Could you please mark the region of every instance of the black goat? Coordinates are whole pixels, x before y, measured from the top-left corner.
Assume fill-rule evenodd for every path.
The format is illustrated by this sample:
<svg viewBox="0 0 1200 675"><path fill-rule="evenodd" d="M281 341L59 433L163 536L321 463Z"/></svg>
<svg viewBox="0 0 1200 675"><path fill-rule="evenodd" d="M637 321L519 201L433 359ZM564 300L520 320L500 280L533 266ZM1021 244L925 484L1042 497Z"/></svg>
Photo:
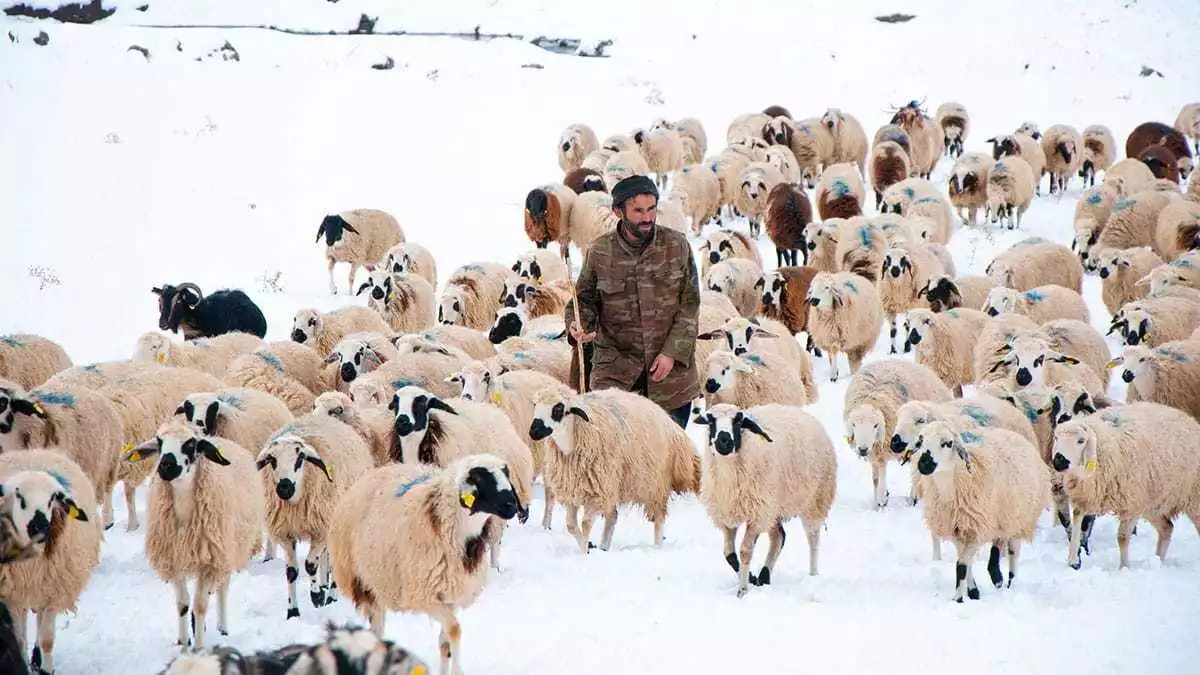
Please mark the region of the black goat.
<svg viewBox="0 0 1200 675"><path fill-rule="evenodd" d="M195 283L186 282L178 285L165 284L151 289L159 298L159 329L175 332L181 331L186 339L210 337L232 332L243 332L264 338L267 330L266 320L260 308L241 290L222 289L206 297Z"/></svg>

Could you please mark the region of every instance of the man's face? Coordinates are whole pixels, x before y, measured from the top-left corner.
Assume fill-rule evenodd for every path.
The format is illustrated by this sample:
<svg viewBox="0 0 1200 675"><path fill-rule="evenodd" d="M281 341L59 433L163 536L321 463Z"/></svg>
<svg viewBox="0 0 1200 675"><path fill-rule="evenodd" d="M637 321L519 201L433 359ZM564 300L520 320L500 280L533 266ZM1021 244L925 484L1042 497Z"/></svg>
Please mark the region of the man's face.
<svg viewBox="0 0 1200 675"><path fill-rule="evenodd" d="M624 205L623 210L614 209L619 217L622 217L639 230L646 231L655 224L657 200L653 195L637 195L627 200Z"/></svg>

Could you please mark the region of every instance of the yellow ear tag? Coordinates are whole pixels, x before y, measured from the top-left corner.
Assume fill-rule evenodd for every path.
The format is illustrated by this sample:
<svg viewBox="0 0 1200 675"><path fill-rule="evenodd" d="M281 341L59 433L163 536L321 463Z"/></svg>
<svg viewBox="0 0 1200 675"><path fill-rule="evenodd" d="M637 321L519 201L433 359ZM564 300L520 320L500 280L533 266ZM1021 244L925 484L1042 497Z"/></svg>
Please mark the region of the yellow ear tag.
<svg viewBox="0 0 1200 675"><path fill-rule="evenodd" d="M847 434L844 438L845 442L848 446L853 444L853 440L852 436L848 435Z"/></svg>
<svg viewBox="0 0 1200 675"><path fill-rule="evenodd" d="M501 399L499 392L498 391L492 393L490 398L493 403L499 404Z"/></svg>
<svg viewBox="0 0 1200 675"><path fill-rule="evenodd" d="M411 675L428 675L428 671L425 667L421 665L416 665L411 671Z"/></svg>
<svg viewBox="0 0 1200 675"><path fill-rule="evenodd" d="M42 405L38 402L33 402L33 408L36 413L40 415L45 415L45 410Z"/></svg>
<svg viewBox="0 0 1200 675"><path fill-rule="evenodd" d="M156 359L158 363L162 364L166 364L166 354L162 352L156 354Z"/></svg>
<svg viewBox="0 0 1200 675"><path fill-rule="evenodd" d="M1097 464L1095 460L1089 460L1084 467L1087 472L1094 472L1096 468Z"/></svg>
<svg viewBox="0 0 1200 675"><path fill-rule="evenodd" d="M79 519L80 513L79 509L75 506L70 506L67 513L68 517L74 519Z"/></svg>
<svg viewBox="0 0 1200 675"><path fill-rule="evenodd" d="M332 472L331 468L327 465L326 465L322 468L324 468L324 472L328 479L331 481L333 480Z"/></svg>
<svg viewBox="0 0 1200 675"><path fill-rule="evenodd" d="M464 506L468 508L472 508L475 501L475 495L471 493L462 493L461 497L461 501Z"/></svg>

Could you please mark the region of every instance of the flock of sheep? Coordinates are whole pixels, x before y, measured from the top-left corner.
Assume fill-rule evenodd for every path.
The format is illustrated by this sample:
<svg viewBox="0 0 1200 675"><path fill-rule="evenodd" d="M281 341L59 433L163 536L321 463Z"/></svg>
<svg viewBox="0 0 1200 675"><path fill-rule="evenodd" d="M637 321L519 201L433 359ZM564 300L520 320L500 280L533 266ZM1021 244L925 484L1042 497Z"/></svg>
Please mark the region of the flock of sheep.
<svg viewBox="0 0 1200 675"><path fill-rule="evenodd" d="M200 336L182 343L156 331L142 336L129 359L75 367L59 344L23 333L0 337L0 489L16 541L37 554L0 568L0 593L14 613L17 644L26 651L25 614L38 617L31 665L51 673L56 616L72 609L98 562L116 483L124 484L129 531L141 527L133 491L149 479L145 548L148 563L174 589L178 643L204 648L209 595L217 596L217 630L226 635L229 581L260 553L286 558L287 619L300 615L298 541L310 543L304 565L312 606L323 607L344 592L381 636L387 611L421 611L441 623L441 673L459 673L461 628L454 614L480 596L512 517L525 522L539 475L546 495L542 526L550 530L555 503L564 505L567 531L586 554L597 517L606 519L598 548L609 549L620 506L641 506L659 546L672 495L696 493L724 537L724 557L738 576L737 595L770 583L791 518L801 518L816 575L820 532L838 490L836 449L823 424L803 408L820 398L812 359L826 357L835 382L845 352L850 378L843 411L848 448L871 464L875 507L887 506L886 471L892 461L911 468L911 503L921 502L938 560L943 539L956 544L956 599L980 597L970 563L987 546L989 578L997 588L1014 581L1021 543L1032 539L1039 514L1052 504L1070 539L1066 561L1078 568L1095 516L1117 515L1122 567L1134 522L1149 519L1165 557L1177 514L1200 523L1200 182L1180 188L1200 144L1200 103L1184 107L1174 128L1151 121L1131 133L1122 160L1107 128L1033 125L991 139L993 153L965 152L971 125L965 107L948 102L931 118L913 101L868 141L859 121L840 109L798 122L780 106L738 117L728 128L725 148L710 156L705 129L696 119L665 121L600 141L586 124L566 128L557 148L563 180L536 187L527 194L523 226L535 247L512 261L467 264L449 274L440 296L436 259L384 211L362 209L328 216L321 224L333 293L335 264L350 263L348 292L366 296L366 306L296 311L289 341L268 341L220 315L182 326ZM632 174L654 174L663 190L658 223L701 236L702 299L697 359L705 402L692 421L708 428L701 453L661 408L632 392L573 390L564 311L573 287L569 255L616 226L607 189ZM959 275L945 246L959 226L978 227L977 214L1018 227L1047 173L1051 193L1082 177L1072 248L1032 236L996 256L982 276ZM1087 272L1099 273L1112 328L1128 346L1114 358L1080 294ZM179 328L176 310L201 304L183 286L158 288L162 329ZM763 228L777 249L777 267L766 271L755 240ZM1113 402L1105 392L1113 371L1130 384L1128 403ZM954 159L947 190L929 181L935 166L946 153ZM888 325L892 357L862 365ZM771 540L765 564L751 573L753 547L763 533ZM727 227L744 215L752 236ZM866 216L868 179L878 214Z"/></svg>

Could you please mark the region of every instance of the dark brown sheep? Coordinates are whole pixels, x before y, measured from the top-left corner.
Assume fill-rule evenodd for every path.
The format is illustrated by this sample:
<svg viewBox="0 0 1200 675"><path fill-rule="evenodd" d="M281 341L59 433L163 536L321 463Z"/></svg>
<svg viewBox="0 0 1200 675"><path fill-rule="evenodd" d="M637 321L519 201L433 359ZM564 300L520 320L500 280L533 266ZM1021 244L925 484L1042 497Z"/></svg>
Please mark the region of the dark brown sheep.
<svg viewBox="0 0 1200 675"><path fill-rule="evenodd" d="M565 233L566 224L563 220L561 205L557 196L549 190L539 188L535 188L528 193L525 201L524 222L525 231L530 240L539 248L546 248L551 241L561 241Z"/></svg>
<svg viewBox="0 0 1200 675"><path fill-rule="evenodd" d="M763 109L763 114L772 117L784 117L790 120L794 120L788 109L782 106L773 105Z"/></svg>
<svg viewBox="0 0 1200 675"><path fill-rule="evenodd" d="M1193 167L1193 160L1190 146L1187 140L1179 131L1168 125L1158 122L1146 122L1139 125L1131 132L1126 141L1126 156L1132 158L1140 158L1145 149L1155 146L1164 146L1174 155L1177 161L1177 168L1181 178L1185 179Z"/></svg>
<svg viewBox="0 0 1200 675"><path fill-rule="evenodd" d="M907 179L910 168L909 158L904 148L897 143L890 141L885 141L873 148L871 160L871 183L876 195L876 207L878 211L881 207L883 192L892 185Z"/></svg>
<svg viewBox="0 0 1200 675"><path fill-rule="evenodd" d="M812 220L812 206L807 194L793 183L780 183L774 187L768 195L766 219L766 227L769 239L775 244L777 255L777 266L797 265L797 250L804 251L805 262L807 262L807 252L804 239L804 229Z"/></svg>
<svg viewBox="0 0 1200 675"><path fill-rule="evenodd" d="M577 168L567 173L564 178L564 184L577 194L591 191L608 192L602 173L586 168Z"/></svg>
<svg viewBox="0 0 1200 675"><path fill-rule="evenodd" d="M927 299L933 312L938 313L957 308L962 306L962 296L956 283L947 277L941 277L936 279L931 279L927 285L918 291L917 297Z"/></svg>
<svg viewBox="0 0 1200 675"><path fill-rule="evenodd" d="M855 216L862 215L862 209L857 197L851 193L840 194L830 190L818 204L818 211L822 221L832 218L843 218L848 219Z"/></svg>
<svg viewBox="0 0 1200 675"><path fill-rule="evenodd" d="M1148 167L1156 178L1170 180L1178 185L1181 180L1181 174L1177 157L1167 147L1159 145L1152 145L1142 150L1136 157Z"/></svg>
<svg viewBox="0 0 1200 675"><path fill-rule="evenodd" d="M807 297L812 280L818 273L817 269L805 266L782 266L765 274L754 287L762 293L759 311L760 315L777 320L784 324L794 335L802 331L807 331L808 311L809 306ZM822 355L812 345L810 336L808 349L818 357Z"/></svg>

